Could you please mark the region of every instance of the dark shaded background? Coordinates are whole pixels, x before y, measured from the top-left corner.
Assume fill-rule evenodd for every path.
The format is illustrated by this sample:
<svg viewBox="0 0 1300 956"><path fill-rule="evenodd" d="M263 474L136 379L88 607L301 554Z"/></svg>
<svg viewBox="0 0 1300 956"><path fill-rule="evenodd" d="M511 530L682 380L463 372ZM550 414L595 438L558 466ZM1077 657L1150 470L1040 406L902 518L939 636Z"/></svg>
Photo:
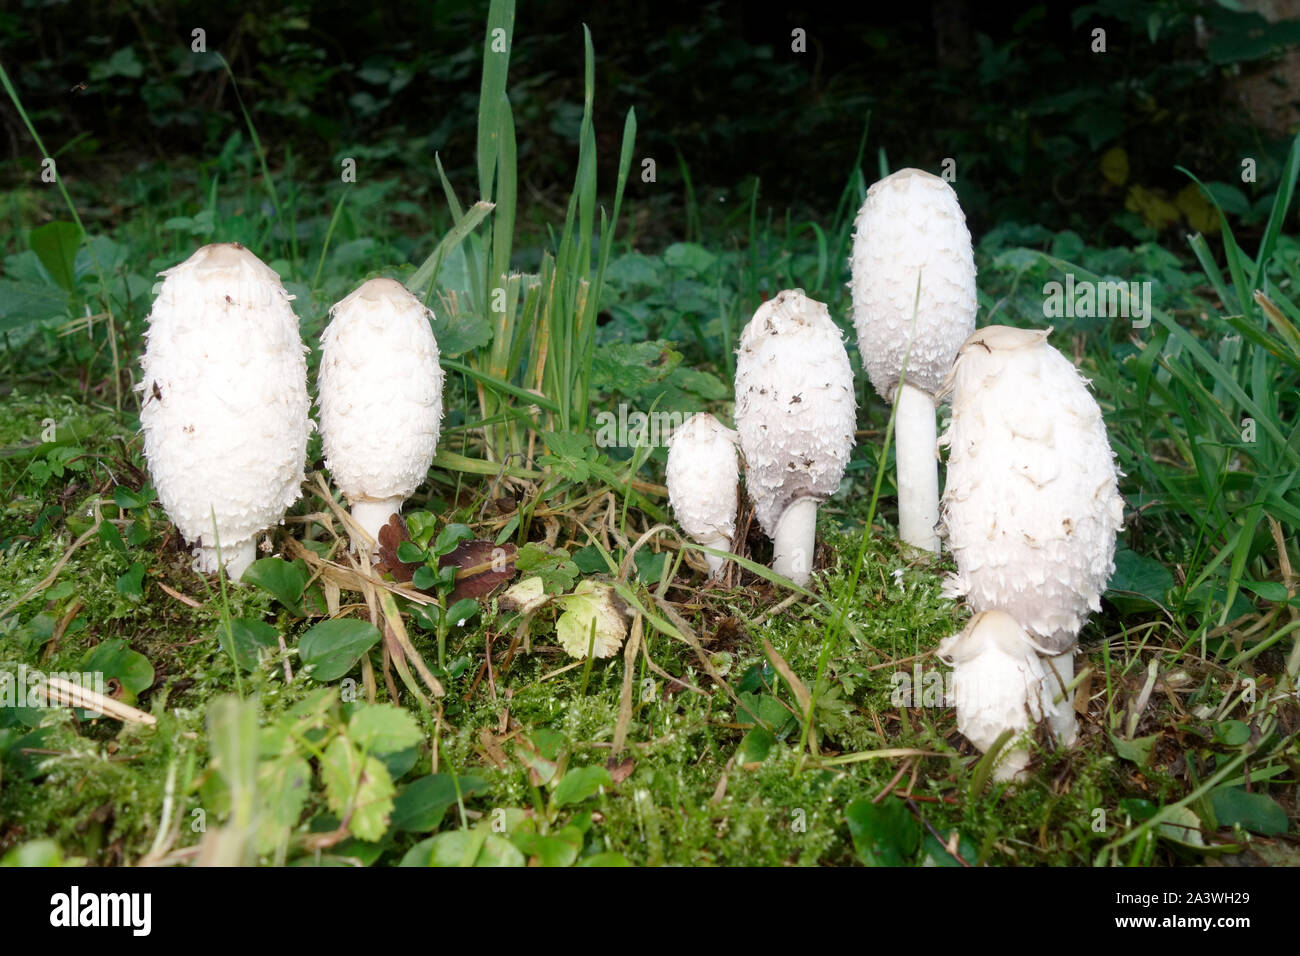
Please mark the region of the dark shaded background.
<svg viewBox="0 0 1300 956"><path fill-rule="evenodd" d="M956 159L962 199L976 233L1004 219L1078 230L1094 242L1123 242L1137 212L1124 206L1133 184L1171 200L1188 182L1173 166L1181 164L1212 180L1233 181L1243 154L1258 157L1261 184L1277 174L1283 137L1295 120L1295 29L1205 2L980 3L952 0L900 4L694 3L669 0L592 4L561 1L519 5L511 67L524 205L562 202L571 183L582 97L582 22L591 28L597 55L597 130L607 191L626 109L635 106L640 126L636 156L656 158L659 182L632 197L658 205L639 238L680 237L690 226L683 169L687 170L705 223L745 206L758 176L762 209L825 219L845 186L870 116L863 167L868 183L879 174L882 150L891 168L913 165L937 171L944 157ZM191 29L205 27L208 47L228 57L275 170L305 182L337 181L339 158L354 156L366 175L399 176L421 190L436 182L431 160L437 150L465 196L470 190L485 5L460 1L360 5L351 0L277 2L80 3L22 0L0 14L0 56L67 179L96 201L91 218L120 214L102 187L141 163L194 164L217 155L243 125L238 103L216 58L191 53ZM4 186L35 175L35 149L5 97ZM1102 175L1101 158L1115 146L1125 151L1129 176L1118 185ZM807 30L807 53L791 52L791 30ZM1092 29L1107 31L1107 53L1092 53Z"/></svg>

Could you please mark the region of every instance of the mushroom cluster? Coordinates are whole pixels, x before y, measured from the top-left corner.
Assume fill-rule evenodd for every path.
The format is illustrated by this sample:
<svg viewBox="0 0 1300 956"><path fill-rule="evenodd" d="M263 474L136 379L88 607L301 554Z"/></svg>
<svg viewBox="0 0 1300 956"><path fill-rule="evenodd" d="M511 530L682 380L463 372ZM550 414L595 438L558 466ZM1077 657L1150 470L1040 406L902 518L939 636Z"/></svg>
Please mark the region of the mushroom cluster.
<svg viewBox="0 0 1300 956"><path fill-rule="evenodd" d="M1074 646L1087 615L1099 610L1124 513L1115 463L1099 408L1074 365L1045 341L1050 332L994 326L975 332L976 277L971 240L956 194L942 178L905 168L872 185L857 216L851 261L853 320L864 367L880 397L895 402L900 539L934 553L945 538L958 568L945 583L945 595L963 599L974 615L966 627L943 642L939 654L952 664L959 730L983 751L1009 730L1022 738L1000 753L995 772L1004 779L1022 774L1030 756L1023 735L1043 722L1058 743L1069 746L1078 734L1071 693ZM736 366L735 418L747 492L759 524L774 543L773 569L801 586L810 579L817 507L837 490L854 443L855 409L852 376L840 333L824 305L788 289L760 306L740 337ZM674 510L685 531L699 543L719 548L734 535L735 471L730 432L709 415L695 415L672 442L667 481ZM937 438L936 403L952 398L951 427ZM940 510L939 455L950 448Z"/></svg>
<svg viewBox="0 0 1300 956"><path fill-rule="evenodd" d="M974 333L960 349L944 389L952 395L952 423L940 442L950 448L943 504L943 529L958 568L944 587L948 596L962 597L977 616L963 633L948 640L940 651L954 663L959 728L982 750L990 743L985 727L1021 730L1048 715L1056 741L1069 746L1078 727L1068 697L1076 638L1089 612L1100 610L1100 597L1114 568L1115 539L1123 521L1123 502L1117 487L1118 473L1099 408L1075 366L1046 341L1050 331L991 326ZM1028 754L1013 747L997 767L1000 776L1011 777L1022 771Z"/></svg>
<svg viewBox="0 0 1300 956"><path fill-rule="evenodd" d="M247 249L235 243L207 245L167 272L149 318L139 389L144 396L140 415L146 461L162 505L185 539L195 546L195 569L209 573L221 567L236 581L254 559L257 533L281 521L286 510L299 496L311 423L304 343L288 296L277 274ZM325 334L318 386L324 454L335 482L350 502L354 519L373 545L380 529L425 478L436 447L442 414L442 374L429 311L397 281L373 278L334 306Z"/></svg>
<svg viewBox="0 0 1300 956"><path fill-rule="evenodd" d="M954 191L939 177L907 168L872 185L857 218L851 259L853 319L864 367L877 393L896 404L899 530L902 541L934 553L945 539L956 565L944 588L974 613L966 628L943 641L939 654L953 666L958 729L983 752L1011 733L1019 739L999 753L995 773L1005 780L1021 775L1029 763L1027 733L1044 723L1057 743L1069 745L1078 733L1071 697L1075 643L1089 613L1099 610L1124 513L1116 466L1099 406L1076 367L1046 341L1051 331L992 326L975 331L975 270L969 233ZM304 346L290 299L275 272L239 244L214 244L167 271L149 320L140 386L145 454L162 505L196 553L196 568L238 578L253 560L257 534L278 522L300 493L310 421ZM710 578L720 577L736 536L740 473L758 525L773 541L772 570L800 587L812 577L818 507L839 490L855 440L856 398L844 337L825 304L789 288L760 305L738 339L733 431L704 411L692 416L671 437L665 478L672 510L687 536L705 548ZM318 391L324 459L356 522L352 550L374 549L380 531L426 478L438 443L444 378L430 311L398 282L371 278L333 307L323 336ZM625 633L621 612L597 586L584 584L569 597L560 637L571 653L584 653L596 633L598 658L616 653ZM951 426L936 438L936 401L952 400ZM946 486L939 499L939 448L948 447Z"/></svg>

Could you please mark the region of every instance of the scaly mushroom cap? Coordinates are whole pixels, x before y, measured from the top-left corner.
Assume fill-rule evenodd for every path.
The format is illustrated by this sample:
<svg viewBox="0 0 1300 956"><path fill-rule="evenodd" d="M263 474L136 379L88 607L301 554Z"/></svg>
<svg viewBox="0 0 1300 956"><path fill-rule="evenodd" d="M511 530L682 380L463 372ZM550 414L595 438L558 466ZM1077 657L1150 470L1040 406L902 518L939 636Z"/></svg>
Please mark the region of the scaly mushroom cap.
<svg viewBox="0 0 1300 956"><path fill-rule="evenodd" d="M737 355L735 388L737 429L746 464L747 488L763 531L771 537L785 509L798 498L809 497L823 502L837 490L853 446L856 414L851 367L841 334L824 304L808 298L801 290L786 290L761 305L741 335Z"/></svg>
<svg viewBox="0 0 1300 956"><path fill-rule="evenodd" d="M738 464L736 450L737 433L724 427L711 413L697 413L675 430L670 438L666 474L667 487L673 512L685 533L702 545L728 547L735 532L735 518L737 506Z"/></svg>
<svg viewBox="0 0 1300 956"><path fill-rule="evenodd" d="M437 444L442 416L443 376L429 310L398 282L387 278L371 279L332 307L331 320L321 337L322 355L318 383L323 452L335 484L352 502L407 497L425 480Z"/></svg>
<svg viewBox="0 0 1300 956"><path fill-rule="evenodd" d="M249 546L257 532L279 522L300 493L310 423L304 345L300 337L298 320L277 274L250 251L235 243L204 245L184 262L160 274L165 278L148 320L140 385L144 398L140 418L148 467L164 509L188 542L208 550L216 546L213 520L224 556ZM204 551L199 557L199 570L215 571L215 554Z"/></svg>
<svg viewBox="0 0 1300 956"><path fill-rule="evenodd" d="M958 568L945 587L950 596L964 595L973 611L999 609L1010 614L1036 639L1044 653L1058 654L1071 648L1089 611L1100 610L1099 598L1114 568L1115 540L1123 519L1123 502L1117 488L1118 474L1099 407L1073 364L1045 341L1051 329L1039 332L992 325L975 333L960 349L946 389L952 392L952 421L940 444L950 447L941 519Z"/></svg>
<svg viewBox="0 0 1300 956"><path fill-rule="evenodd" d="M987 752L1007 728L1023 734L1045 718L1054 723L1059 713L1070 705L1063 701L1054 702L1048 687L1054 688L1045 664L1020 625L1008 614L996 610L977 613L963 631L942 641L937 652L954 667L953 684L958 730L982 752ZM1002 751L995 773L1000 780L1019 775L1028 762L1028 752L1022 745Z"/></svg>
<svg viewBox="0 0 1300 956"><path fill-rule="evenodd" d="M974 330L977 304L976 275L970 235L955 191L940 178L917 169L902 169L871 185L856 220L851 262L853 317L863 364L877 393L891 401L907 355L907 382L932 395L941 387L960 345ZM915 340L908 354L908 342L912 335L915 308Z"/></svg>

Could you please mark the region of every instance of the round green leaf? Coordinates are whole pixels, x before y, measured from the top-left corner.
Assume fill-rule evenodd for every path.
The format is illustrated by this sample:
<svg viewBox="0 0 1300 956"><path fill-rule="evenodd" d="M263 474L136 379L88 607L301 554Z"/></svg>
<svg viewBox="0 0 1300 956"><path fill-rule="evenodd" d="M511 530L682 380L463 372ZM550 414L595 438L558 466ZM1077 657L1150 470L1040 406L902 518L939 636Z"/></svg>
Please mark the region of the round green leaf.
<svg viewBox="0 0 1300 956"><path fill-rule="evenodd" d="M321 622L312 627L299 641L299 655L303 663L312 667L312 678L324 682L341 678L352 670L362 656L378 643L381 635L373 624L353 618L341 618Z"/></svg>

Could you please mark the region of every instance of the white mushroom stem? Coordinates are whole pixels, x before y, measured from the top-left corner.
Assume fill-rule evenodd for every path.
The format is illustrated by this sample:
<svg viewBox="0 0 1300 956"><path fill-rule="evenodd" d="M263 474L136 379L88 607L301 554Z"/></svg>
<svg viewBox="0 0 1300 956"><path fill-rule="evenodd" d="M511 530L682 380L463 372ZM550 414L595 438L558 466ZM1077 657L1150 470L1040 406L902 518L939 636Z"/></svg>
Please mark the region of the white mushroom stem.
<svg viewBox="0 0 1300 956"><path fill-rule="evenodd" d="M721 551L729 551L731 547L731 539L722 535L718 535L699 541L702 546ZM710 570L710 578L716 579L720 576L727 559L721 556L705 553L704 557Z"/></svg>
<svg viewBox="0 0 1300 956"><path fill-rule="evenodd" d="M898 392L894 434L897 482L899 498L899 529L902 540L916 547L932 552L939 552L940 542L936 527L939 520L939 503L936 450L937 438L935 401L930 394L905 382Z"/></svg>
<svg viewBox="0 0 1300 956"><path fill-rule="evenodd" d="M812 497L802 497L791 503L778 520L773 537L773 570L797 584L805 585L810 577L815 545L816 515L819 501Z"/></svg>
<svg viewBox="0 0 1300 956"><path fill-rule="evenodd" d="M399 495L381 499L364 499L349 501L351 517L372 540L377 543L380 529L384 527L392 517L399 514L404 500L404 496ZM359 541L353 536L351 542L351 548L354 553L359 551Z"/></svg>
<svg viewBox="0 0 1300 956"><path fill-rule="evenodd" d="M220 557L224 559L225 572L228 581L239 582L244 572L253 562L256 556L256 546L254 538L250 538L232 545L221 544ZM204 573L215 573L223 562L219 559L217 546L201 545L194 550L196 569Z"/></svg>
<svg viewBox="0 0 1300 956"><path fill-rule="evenodd" d="M1073 704L1073 694L1067 690L1074 677L1074 647L1066 652L1045 658L1045 690L1054 705L1050 715L1050 728L1058 743L1063 746L1072 746L1077 738L1078 724Z"/></svg>

